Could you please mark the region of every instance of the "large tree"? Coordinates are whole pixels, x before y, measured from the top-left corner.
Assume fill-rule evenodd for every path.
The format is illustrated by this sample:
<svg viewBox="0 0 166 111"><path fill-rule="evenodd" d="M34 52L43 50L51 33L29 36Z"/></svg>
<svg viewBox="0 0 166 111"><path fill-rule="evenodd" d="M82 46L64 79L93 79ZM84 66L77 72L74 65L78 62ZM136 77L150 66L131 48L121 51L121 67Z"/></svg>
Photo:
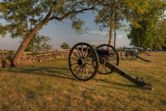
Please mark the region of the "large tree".
<svg viewBox="0 0 166 111"><path fill-rule="evenodd" d="M5 24L1 24L0 27L1 31L0 32L2 34L10 33L12 37L16 37L21 36L19 37L24 37L24 39L21 44L12 62L13 66L16 66L19 61L21 56L24 51L28 46L30 42L33 38L36 33L45 25L54 20L56 22L61 22L66 19L70 18L73 22L73 26L77 29L79 29L83 22L76 16L77 14L85 12L85 11L94 9L94 5L96 0L2 0L4 1L0 3L0 18L5 20Z"/></svg>
<svg viewBox="0 0 166 111"><path fill-rule="evenodd" d="M97 14L95 21L100 27L101 30L106 29L104 28L109 29L109 37L108 44L110 44L111 46L112 40L112 36L114 32L114 35L116 34L115 31L115 30L119 28L121 23L120 23L124 18L123 12L124 8L122 8L123 6L123 1L121 0L107 0L109 1L102 0L98 0L98 7L96 9L98 13ZM114 45L115 45L115 41L114 40ZM113 39L115 40L116 38ZM113 36L115 37L117 36L115 36Z"/></svg>
<svg viewBox="0 0 166 111"><path fill-rule="evenodd" d="M116 43L116 30L122 27L125 20L125 22L129 22L136 23L137 20L134 15L133 10L137 10L138 13L141 13L145 11L147 7L147 2L149 2L149 0L106 0L98 0L98 4L97 11L98 11L95 22L99 25L101 29L105 29L103 28L109 29L109 39L108 44L110 44L111 46L112 40L112 35L114 35L114 47Z"/></svg>
<svg viewBox="0 0 166 111"><path fill-rule="evenodd" d="M164 37L158 32L161 31L159 24L161 20L161 16L162 16L166 8L166 2L162 0L145 0L146 2L145 7L147 8L143 9L139 8L135 8L131 6L131 15L130 20L129 18L131 25L130 23L131 28L130 35L129 33L128 37L131 41L131 44L135 46L143 47L147 47L154 48L154 47L158 48L162 46L164 41Z"/></svg>

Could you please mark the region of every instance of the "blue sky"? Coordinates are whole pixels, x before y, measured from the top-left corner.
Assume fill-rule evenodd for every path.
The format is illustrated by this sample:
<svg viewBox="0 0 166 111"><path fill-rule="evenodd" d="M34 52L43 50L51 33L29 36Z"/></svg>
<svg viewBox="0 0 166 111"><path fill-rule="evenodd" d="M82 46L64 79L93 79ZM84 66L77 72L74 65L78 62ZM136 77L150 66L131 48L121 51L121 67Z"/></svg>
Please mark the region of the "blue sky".
<svg viewBox="0 0 166 111"><path fill-rule="evenodd" d="M108 30L100 31L97 25L93 22L94 18L94 15L90 12L88 12L88 13L80 15L81 19L82 17L84 21L85 19L85 26L87 29L88 30L81 34L74 31L71 27L71 22L70 20L66 20L62 23L56 23L53 21L49 23L41 29L39 33L42 35L45 35L50 36L52 45L55 49L59 48L62 43L65 42L69 43L70 47L71 46L78 42L89 42L87 43L98 45L98 44L107 43L108 41ZM20 44L21 40L18 38L12 39L8 33L5 38L0 38L0 49L5 49L16 50ZM126 32L122 30L120 31L121 30L117 31L117 47L124 46L129 46L129 40L127 39ZM0 24L4 22L0 20Z"/></svg>

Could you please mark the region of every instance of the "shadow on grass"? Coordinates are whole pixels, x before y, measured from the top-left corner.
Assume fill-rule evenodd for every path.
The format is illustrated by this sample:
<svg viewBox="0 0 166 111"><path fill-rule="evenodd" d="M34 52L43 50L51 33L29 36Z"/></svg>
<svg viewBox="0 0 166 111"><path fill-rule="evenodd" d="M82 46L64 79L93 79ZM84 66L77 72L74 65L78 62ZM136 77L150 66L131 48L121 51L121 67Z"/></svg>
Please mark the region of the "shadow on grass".
<svg viewBox="0 0 166 111"><path fill-rule="evenodd" d="M122 83L114 82L102 79L95 79L95 81L105 83L110 85L103 85L105 84L98 85L104 87L110 88L114 87L112 85L125 87L132 88L139 88L137 85L133 84ZM116 88L117 90L117 87Z"/></svg>
<svg viewBox="0 0 166 111"><path fill-rule="evenodd" d="M76 80L70 72L68 68L58 67L44 66L36 67L30 66L26 66L24 67L20 67L14 68L4 69L4 71L15 73L26 74L37 75L41 75L53 77L57 77L67 79L79 81L77 80ZM111 85L118 86L119 86L131 88L138 88L137 86L133 84L129 84L114 82L103 79L99 79L93 78L95 79L91 79L93 80L100 83L106 83L105 85L103 84L98 85L100 86L109 88L113 88L113 86ZM116 89L118 88L117 86Z"/></svg>
<svg viewBox="0 0 166 111"><path fill-rule="evenodd" d="M166 105L166 100L161 100L161 103L165 105Z"/></svg>
<svg viewBox="0 0 166 111"><path fill-rule="evenodd" d="M5 70L7 69L4 69L5 71L10 72L24 74L30 74L34 75L33 74L37 75L41 75L54 77L58 77L68 79L75 80L75 78L71 75L73 74L69 73L69 69L68 68L52 67L45 67L47 66L42 67L38 67L28 66L29 67L24 67L12 68Z"/></svg>

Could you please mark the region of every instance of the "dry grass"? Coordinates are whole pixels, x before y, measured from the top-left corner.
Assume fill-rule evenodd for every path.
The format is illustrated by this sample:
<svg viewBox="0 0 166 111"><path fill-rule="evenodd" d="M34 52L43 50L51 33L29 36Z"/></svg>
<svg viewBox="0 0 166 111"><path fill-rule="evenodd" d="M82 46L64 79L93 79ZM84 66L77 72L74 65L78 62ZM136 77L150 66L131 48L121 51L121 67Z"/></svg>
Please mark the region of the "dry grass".
<svg viewBox="0 0 166 111"><path fill-rule="evenodd" d="M82 82L75 80L68 69L67 64L67 60L58 60L47 63L41 64L33 64L33 65L16 68L6 69L0 69L0 111L58 111L56 110L65 111L71 110L74 111L117 111L121 110L126 111L166 111L166 52L153 52L149 58L152 62L151 63L147 63L140 60L132 61L126 61L128 60L121 61L120 67L127 71L133 75L143 77L145 78L145 80L153 85L153 90L151 91L143 90L137 87L125 79L114 73L111 75L98 75L93 79L87 82Z"/></svg>

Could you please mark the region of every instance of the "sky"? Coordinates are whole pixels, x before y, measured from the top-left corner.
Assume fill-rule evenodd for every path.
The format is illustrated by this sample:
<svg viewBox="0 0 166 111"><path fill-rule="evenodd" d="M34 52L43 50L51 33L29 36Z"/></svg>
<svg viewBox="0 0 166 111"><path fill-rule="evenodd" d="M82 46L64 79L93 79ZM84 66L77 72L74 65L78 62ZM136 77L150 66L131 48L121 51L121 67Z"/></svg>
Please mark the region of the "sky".
<svg viewBox="0 0 166 111"><path fill-rule="evenodd" d="M71 47L75 44L79 42L87 42L94 45L100 45L98 44L108 43L108 30L102 30L104 31L99 30L99 27L93 22L94 20L94 15L91 13L93 12L89 12L85 14L81 14L80 16L84 21L85 19L85 27L87 30L81 34L75 31L71 28L71 22L70 20L66 20L62 22L58 23L56 23L53 21L50 22L41 29L39 33L41 35L45 35L50 37L51 39L51 41L50 41L53 46L54 49L58 49L63 42L67 42ZM10 37L10 34L7 34L4 38L0 37L0 48L1 50L5 49L12 50L16 50L19 46L21 42L21 39L17 38L14 39ZM127 37L127 32L126 32L122 30L118 30L117 33L117 47L121 47L126 46L128 47L130 42L129 41ZM0 23L4 23L1 19L0 22Z"/></svg>

